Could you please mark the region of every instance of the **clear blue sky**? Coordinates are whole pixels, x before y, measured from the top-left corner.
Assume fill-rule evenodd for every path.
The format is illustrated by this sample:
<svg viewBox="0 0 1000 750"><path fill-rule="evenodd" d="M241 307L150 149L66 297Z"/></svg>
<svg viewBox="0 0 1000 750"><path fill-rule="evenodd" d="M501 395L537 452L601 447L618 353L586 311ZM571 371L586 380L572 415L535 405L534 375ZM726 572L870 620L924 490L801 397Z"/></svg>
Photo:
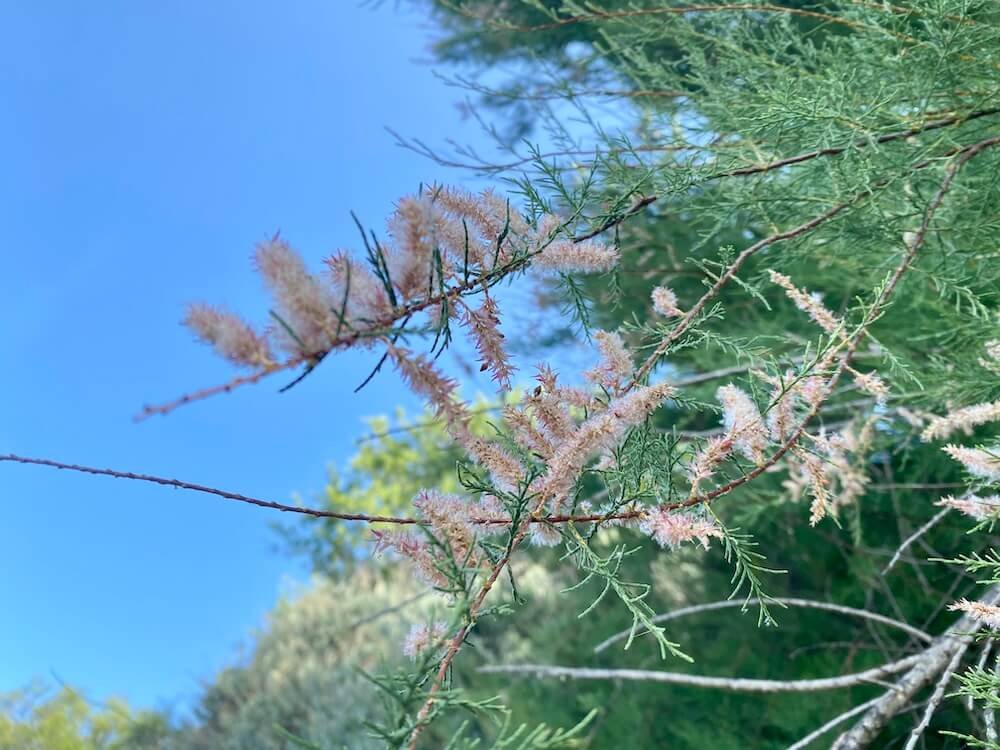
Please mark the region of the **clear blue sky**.
<svg viewBox="0 0 1000 750"><path fill-rule="evenodd" d="M37 2L0 4L0 107L0 215L4 235L0 256L0 451L183 478L283 501L297 491L308 497L322 487L325 465L349 457L363 417L412 402L389 373L357 397L351 392L372 363L365 357L339 357L283 397L269 384L211 400L137 425L130 420L142 405L227 379L232 373L177 324L185 303L203 298L262 315L267 304L248 262L254 243L278 229L315 262L335 248L358 246L349 208L380 229L394 199L424 182L458 177L394 146L384 124L436 143L449 136L476 141L475 127L459 120L454 103L461 94L436 80L427 64L428 23L386 4L372 10L349 0L272 3ZM274 553L273 513L226 501L129 482L0 463L0 692L54 672L96 699L119 693L138 705L189 705L202 680L224 665L275 601L284 576L303 576L300 564Z"/></svg>

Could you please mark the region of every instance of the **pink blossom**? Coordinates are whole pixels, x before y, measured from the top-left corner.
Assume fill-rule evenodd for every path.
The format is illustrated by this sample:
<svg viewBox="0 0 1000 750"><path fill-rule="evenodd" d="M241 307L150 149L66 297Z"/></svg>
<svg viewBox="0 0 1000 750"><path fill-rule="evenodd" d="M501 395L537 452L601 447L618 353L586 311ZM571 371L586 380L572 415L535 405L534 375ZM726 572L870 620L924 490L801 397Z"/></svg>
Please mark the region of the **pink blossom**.
<svg viewBox="0 0 1000 750"><path fill-rule="evenodd" d="M795 425L795 411L798 389L795 385L788 385L794 381L795 375L793 371L787 370L783 380L776 378L767 378L774 385L771 394L771 406L768 411L767 422L770 438L776 442L783 443L790 436Z"/></svg>
<svg viewBox="0 0 1000 750"><path fill-rule="evenodd" d="M734 448L747 458L759 464L763 459L763 454L768 444L768 436L764 428L762 417L756 405L745 392L736 386L729 384L718 389L717 396L723 407L723 416L726 433L732 440Z"/></svg>
<svg viewBox="0 0 1000 750"><path fill-rule="evenodd" d="M970 601L964 598L948 606L948 609L952 611L964 611L974 619L993 629L1000 629L1000 607L977 601Z"/></svg>
<svg viewBox="0 0 1000 750"><path fill-rule="evenodd" d="M881 406L885 405L889 396L888 386L877 373L872 371L863 373L855 372L854 381L858 388L868 394L875 397L876 403Z"/></svg>
<svg viewBox="0 0 1000 750"><path fill-rule="evenodd" d="M327 351L334 340L339 325L335 311L337 301L331 289L324 285L308 271L301 256L286 243L277 237L258 245L255 256L257 268L275 298L277 312L284 324L275 329L283 346L298 355L314 355Z"/></svg>
<svg viewBox="0 0 1000 750"><path fill-rule="evenodd" d="M593 240L578 242L566 239L557 239L546 244L532 262L532 268L543 271L570 273L596 273L609 271L617 265L620 253L615 248Z"/></svg>
<svg viewBox="0 0 1000 750"><path fill-rule="evenodd" d="M551 456L554 450L553 444L549 439L536 425L532 417L525 409L527 403L517 407L509 406L504 409L505 421L510 429L513 437L522 449L543 459Z"/></svg>
<svg viewBox="0 0 1000 750"><path fill-rule="evenodd" d="M464 403L458 400L457 393L458 387L456 381L442 374L425 355L414 355L406 349L391 346L388 352L403 379L414 392L423 397L433 406L437 414L444 419L451 435L457 439L467 437L469 415Z"/></svg>
<svg viewBox="0 0 1000 750"><path fill-rule="evenodd" d="M799 456L802 461L813 499L810 508L810 525L814 526L827 515L830 505L829 480L822 460L815 454L800 450Z"/></svg>
<svg viewBox="0 0 1000 750"><path fill-rule="evenodd" d="M830 311L823 305L821 296L817 293L810 294L796 287L787 275L770 270L769 274L771 281L785 289L787 295L799 309L807 313L811 319L819 325L823 330L832 335L841 328L842 322Z"/></svg>
<svg viewBox="0 0 1000 750"><path fill-rule="evenodd" d="M456 440L461 444L471 458L488 470L497 488L510 492L516 489L524 477L526 472L518 460L499 444L467 434L463 436L457 436Z"/></svg>
<svg viewBox="0 0 1000 750"><path fill-rule="evenodd" d="M464 320L468 326L476 345L482 364L482 369L489 370L493 378L503 391L511 391L511 376L515 371L505 347L503 334L499 329L499 311L493 298L484 293L483 303L477 310L466 309Z"/></svg>
<svg viewBox="0 0 1000 750"><path fill-rule="evenodd" d="M969 435L975 427L994 421L1000 420L1000 400L984 403L953 410L943 416L934 417L929 423L922 433L922 440L928 441L947 437L959 429Z"/></svg>
<svg viewBox="0 0 1000 750"><path fill-rule="evenodd" d="M692 495L697 494L700 484L713 476L719 464L731 455L733 448L733 439L727 435L713 437L707 440L700 450L696 453L687 466L687 472L692 485L691 490Z"/></svg>
<svg viewBox="0 0 1000 750"><path fill-rule="evenodd" d="M368 328L372 323L380 320L391 314L392 308L383 284L365 265L350 257L346 251L340 251L326 260L335 291L338 314L343 308L346 325L356 328ZM357 322L365 322L360 327Z"/></svg>
<svg viewBox="0 0 1000 750"><path fill-rule="evenodd" d="M413 625L404 640L402 651L405 656L415 659L422 655L430 649L440 649L448 635L448 624L438 620L429 626L425 624L417 624Z"/></svg>
<svg viewBox="0 0 1000 750"><path fill-rule="evenodd" d="M675 317L683 314L678 305L678 301L676 295L672 289L664 286L657 286L652 290L651 297L654 311L658 314L667 317Z"/></svg>
<svg viewBox="0 0 1000 750"><path fill-rule="evenodd" d="M562 540L562 536L559 530L554 526L544 523L539 522L537 523L532 523L529 530L529 540L533 546L548 547L558 546Z"/></svg>
<svg viewBox="0 0 1000 750"><path fill-rule="evenodd" d="M632 360L632 356L618 332L597 331L594 335L594 340L602 357L601 364L585 373L585 377L589 380L610 389L617 389L622 382L631 377L634 372L634 364Z"/></svg>
<svg viewBox="0 0 1000 750"><path fill-rule="evenodd" d="M490 188L477 195L455 188L441 188L435 195L435 202L448 211L455 221L452 236L458 235L457 228L461 226L463 235L467 232L473 238L482 238L482 243L470 241L470 258L484 266L491 266L495 261L501 264L508 262L515 250L514 241L530 234L529 227L520 213L505 200L499 197Z"/></svg>
<svg viewBox="0 0 1000 750"><path fill-rule="evenodd" d="M557 446L546 473L538 483L536 489L543 498L552 500L555 507L568 496L591 456L617 443L629 428L641 423L673 393L673 388L666 384L638 387L628 394L610 402L606 411L590 417L567 439Z"/></svg>
<svg viewBox="0 0 1000 750"><path fill-rule="evenodd" d="M202 304L192 304L188 309L184 324L194 332L201 341L213 345L217 353L224 357L237 366L247 366L259 368L267 368L275 363L266 338L256 332L238 316L225 310Z"/></svg>
<svg viewBox="0 0 1000 750"><path fill-rule="evenodd" d="M1000 481L1000 456L993 452L978 448L972 448L950 444L945 446L943 450L954 459L963 465L970 474L992 481Z"/></svg>
<svg viewBox="0 0 1000 750"><path fill-rule="evenodd" d="M432 551L428 543L411 533L397 530L390 531L372 531L376 542L374 553L379 555L390 549L410 561L418 577L431 586L438 588L448 588L450 583L446 575L440 570L438 557Z"/></svg>
<svg viewBox="0 0 1000 750"><path fill-rule="evenodd" d="M714 520L696 511L671 511L661 508L656 508L647 512L639 528L664 548L675 549L685 542L695 540L708 550L710 537L723 538L724 533Z"/></svg>
<svg viewBox="0 0 1000 750"><path fill-rule="evenodd" d="M432 199L427 195L418 197L408 197L400 200L389 223L389 232L395 243L386 254L386 262L392 284L404 299L412 299L437 289L431 278L437 271L433 263L433 254L438 245L437 231L439 220L438 211Z"/></svg>
<svg viewBox="0 0 1000 750"><path fill-rule="evenodd" d="M954 509L978 521L996 517L1000 514L1000 495L993 495L982 497L971 494L960 498L956 498L952 496L947 496L938 501L937 505Z"/></svg>
<svg viewBox="0 0 1000 750"><path fill-rule="evenodd" d="M442 542L447 542L457 560L465 560L474 554L476 531L470 519L475 509L465 498L432 490L421 490L413 501L414 506L424 518L430 522L431 527Z"/></svg>

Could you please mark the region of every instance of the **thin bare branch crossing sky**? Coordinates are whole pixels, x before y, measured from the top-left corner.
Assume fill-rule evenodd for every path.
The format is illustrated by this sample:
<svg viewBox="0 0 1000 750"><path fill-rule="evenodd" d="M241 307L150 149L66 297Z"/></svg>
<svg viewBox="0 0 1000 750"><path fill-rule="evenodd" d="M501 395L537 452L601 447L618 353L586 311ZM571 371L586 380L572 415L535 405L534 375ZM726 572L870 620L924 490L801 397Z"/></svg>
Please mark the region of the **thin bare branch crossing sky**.
<svg viewBox="0 0 1000 750"><path fill-rule="evenodd" d="M264 296L249 261L254 243L279 230L313 262L338 248L360 245L349 209L380 232L394 200L424 182L462 177L396 146L383 125L433 141L448 135L489 150L473 123L462 123L454 103L459 94L415 61L428 58L426 22L397 8L317 1L278 6L258 2L195 4L6 4L0 14L7 41L0 52L1 150L0 196L5 236L0 284L0 450L153 473L161 472L285 501L298 489L307 498L323 487L323 466L351 455L362 417L414 402L385 371L359 395L352 394L373 363L359 354L336 357L286 395L276 396L277 383L256 386L138 424L131 420L143 405L230 378L231 370L178 325L186 302L217 299L252 316L264 311ZM286 577L301 578L305 569L274 551L273 514L165 489L28 467L0 468L0 609L0 689L12 689L51 672L97 699L124 693L136 705L190 705L201 681L226 664L273 604Z"/></svg>

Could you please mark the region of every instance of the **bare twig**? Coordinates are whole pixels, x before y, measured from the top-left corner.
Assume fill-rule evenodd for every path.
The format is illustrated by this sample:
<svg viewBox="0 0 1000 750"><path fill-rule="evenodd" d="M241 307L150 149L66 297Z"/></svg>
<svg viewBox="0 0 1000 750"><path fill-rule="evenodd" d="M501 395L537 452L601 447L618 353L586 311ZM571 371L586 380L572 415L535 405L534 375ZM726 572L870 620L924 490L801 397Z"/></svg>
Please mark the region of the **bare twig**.
<svg viewBox="0 0 1000 750"><path fill-rule="evenodd" d="M812 692L845 688L870 683L903 671L913 666L920 659L918 655L906 657L894 662L860 672L835 677L784 681L746 678L729 678L650 670L625 669L578 668L531 664L489 665L480 667L478 671L486 673L521 674L532 674L541 678L560 678L598 680L627 680L659 682L733 691L769 693L780 692Z"/></svg>
<svg viewBox="0 0 1000 750"><path fill-rule="evenodd" d="M838 715L820 727L787 748L787 750L802 750L814 741L834 727L869 708L879 699L875 698Z"/></svg>
<svg viewBox="0 0 1000 750"><path fill-rule="evenodd" d="M949 513L950 508L944 508L927 522L908 537L897 549L888 563L882 571L882 575L888 574L911 544L932 528Z"/></svg>
<svg viewBox="0 0 1000 750"><path fill-rule="evenodd" d="M359 618L347 625L341 630L344 632L350 632L401 610L434 593L434 589L428 588L402 600L394 604L383 608Z"/></svg>
<svg viewBox="0 0 1000 750"><path fill-rule="evenodd" d="M922 641L929 643L934 640L929 634L902 621L887 617L867 610L821 601L787 597L768 600L785 606L818 609L866 619L897 628ZM759 604L760 600L755 597L748 600L725 600L681 608L655 616L652 621L656 623L664 622L709 611L735 607L752 606ZM595 653L600 653L616 642L628 637L630 630L625 630L610 636L593 648Z"/></svg>
<svg viewBox="0 0 1000 750"><path fill-rule="evenodd" d="M28 457L11 454L0 454L0 462L7 462L46 467L114 478L145 482L212 495L260 507L319 518L330 518L339 520L404 525L423 525L425 521L415 518L325 510L284 504L204 485L166 477L60 462L49 459ZM535 516L526 519L527 523L559 524L564 523L603 523L608 521L633 519L640 516L640 511L614 514L563 515ZM486 525L501 525L510 523L508 518L471 518L470 523Z"/></svg>
<svg viewBox="0 0 1000 750"><path fill-rule="evenodd" d="M12 454L0 455L0 462L8 462L44 466L52 468L115 478L146 482L180 489L209 494L227 499L283 512L291 512L321 518L332 518L349 521L361 521L372 523L416 524L421 522L416 519L322 510L288 505L199 484L168 478L144 474L65 463L47 459L26 457Z"/></svg>
<svg viewBox="0 0 1000 750"><path fill-rule="evenodd" d="M707 146L687 143L678 144L644 145L608 148L603 150L597 148L583 148L561 149L524 156L516 151L512 152L513 160L501 163L492 163L475 153L459 153L458 158L454 157L449 158L419 139L408 139L390 128L385 128L396 140L396 146L411 151L444 167L476 171L482 174L495 174L509 171L540 160L553 159L564 157L595 157L602 154L613 156L646 153L666 153L707 150Z"/></svg>
<svg viewBox="0 0 1000 750"><path fill-rule="evenodd" d="M150 405L144 406L140 414L135 417L135 421L140 421L155 414L166 414L185 405L225 393L229 393L241 386L255 384L267 377L274 374L287 371L306 363L309 359L305 357L295 357L280 364L265 368L251 374L237 377L225 383L205 388L185 394L169 402L157 405Z"/></svg>
<svg viewBox="0 0 1000 750"><path fill-rule="evenodd" d="M968 647L968 642L964 642L960 647L956 648L952 657L937 683L930 699L919 722L910 735L903 750L914 750L917 743L929 724L934 714L944 697L946 687L959 665L964 654Z"/></svg>

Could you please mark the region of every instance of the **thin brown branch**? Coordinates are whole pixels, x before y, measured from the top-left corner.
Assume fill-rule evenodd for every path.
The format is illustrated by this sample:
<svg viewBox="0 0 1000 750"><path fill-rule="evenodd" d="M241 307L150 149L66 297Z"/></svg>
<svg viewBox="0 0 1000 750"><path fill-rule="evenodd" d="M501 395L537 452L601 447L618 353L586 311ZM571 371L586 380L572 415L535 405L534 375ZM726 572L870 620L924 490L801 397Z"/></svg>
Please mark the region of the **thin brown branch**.
<svg viewBox="0 0 1000 750"><path fill-rule="evenodd" d="M361 521L372 523L416 524L421 522L416 519L322 510L288 505L195 483L152 475L65 463L48 459L27 457L11 454L0 455L0 462L9 462L41 466L70 471L150 483L207 494L256 506L284 512L297 513L319 518L332 518L349 521Z"/></svg>
<svg viewBox="0 0 1000 750"><path fill-rule="evenodd" d="M750 166L713 174L708 178L713 180L734 176L743 176L764 173L820 157L837 155L851 148L862 148L873 145L878 145L908 138L921 134L953 125L959 125L983 117L1000 113L1000 106L970 113L950 116L930 121L906 130L892 132L874 137L864 137L857 139L846 145L818 149L763 164Z"/></svg>
<svg viewBox="0 0 1000 750"><path fill-rule="evenodd" d="M854 28L883 30L859 22L817 11L780 6L766 3L731 3L727 4L710 4L631 9L619 11L595 12L556 19L550 22L533 25L518 25L494 21L494 26L499 30L522 32L545 31L569 25L598 21L617 20L647 16L744 11L773 13L791 15Z"/></svg>
<svg viewBox="0 0 1000 750"><path fill-rule="evenodd" d="M0 454L0 462L7 462L40 466L88 474L150 483L207 494L260 507L319 518L329 518L338 520L403 525L421 525L425 523L422 519L384 515L357 513L317 509L301 506L293 506L204 485L176 479L126 471L107 469L61 462L49 459L28 457L12 454ZM550 524L604 522L637 518L641 514L637 512L612 514L531 516L526 523L546 523ZM485 525L502 525L510 523L509 519L497 518L471 518L470 523Z"/></svg>
<svg viewBox="0 0 1000 750"><path fill-rule="evenodd" d="M909 240L907 250L903 258L879 293L861 323L845 343L845 349L836 368L827 381L825 388L827 393L831 392L848 367L857 347L866 334L869 327L881 314L903 276L908 271L924 243L933 218L962 166L984 150L1000 142L1000 136L995 136L963 149L954 159L947 169L939 188L928 205L919 228ZM685 508L709 502L758 477L777 463L799 440L805 432L808 425L821 410L824 401L820 400L813 405L787 440L767 459L750 471L709 492L693 496L687 500L660 506L667 510ZM687 316L679 328L691 319ZM667 349L661 344L656 351ZM647 364L657 355L654 351ZM718 282L706 295L719 286Z"/></svg>
<svg viewBox="0 0 1000 750"><path fill-rule="evenodd" d="M870 193L866 191L857 195L853 200L837 204L826 211L791 229L771 235L758 241L741 251L726 270L690 309L676 326L660 342L639 368L627 389L632 388L647 377L653 368L670 348L691 326L709 301L716 297L725 285L734 278L747 260L761 250L780 241L791 239L804 235L842 212L855 201Z"/></svg>
<svg viewBox="0 0 1000 750"><path fill-rule="evenodd" d="M425 727L429 721L436 699L436 695L442 687L447 677L452 663L460 650L467 636L475 624L476 618L487 596L506 567L514 550L526 536L530 525L526 518L509 544L507 553L494 566L479 592L469 607L467 624L463 625L451 640L431 685L426 693L427 697L416 718L416 724L409 738L408 749L414 750Z"/></svg>
<svg viewBox="0 0 1000 750"><path fill-rule="evenodd" d="M586 240L591 239L620 224L630 217L638 213L657 200L657 196L647 196L641 198L627 210L625 212L609 218L597 228L583 235L579 236L573 238L574 242L582 242Z"/></svg>
<svg viewBox="0 0 1000 750"><path fill-rule="evenodd" d="M171 401L158 405L150 405L144 406L141 412L134 419L140 421L155 414L166 414L185 405L225 393L229 393L241 386L255 384L271 375L293 369L306 362L307 358L301 357L287 360L286 362L263 369L249 375L237 377L225 383L198 390L181 396Z"/></svg>

